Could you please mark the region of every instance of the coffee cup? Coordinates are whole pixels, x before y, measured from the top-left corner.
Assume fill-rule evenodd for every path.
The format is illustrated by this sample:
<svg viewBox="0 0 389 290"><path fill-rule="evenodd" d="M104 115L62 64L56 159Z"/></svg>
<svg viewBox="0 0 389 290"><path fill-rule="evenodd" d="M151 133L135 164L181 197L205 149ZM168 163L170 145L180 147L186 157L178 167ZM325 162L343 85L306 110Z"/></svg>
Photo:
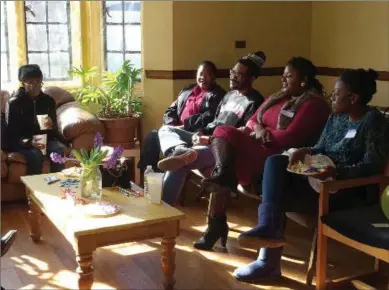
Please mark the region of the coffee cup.
<svg viewBox="0 0 389 290"><path fill-rule="evenodd" d="M43 155L46 155L47 149L46 151L47 147L47 134L43 134L41 135L34 135L33 137L33 141L38 142L36 143L43 144L45 146L41 151Z"/></svg>
<svg viewBox="0 0 389 290"><path fill-rule="evenodd" d="M48 122L49 118L50 117L46 114L42 114L44 115L37 115L37 119L40 127L40 130L44 130L51 129L45 124Z"/></svg>

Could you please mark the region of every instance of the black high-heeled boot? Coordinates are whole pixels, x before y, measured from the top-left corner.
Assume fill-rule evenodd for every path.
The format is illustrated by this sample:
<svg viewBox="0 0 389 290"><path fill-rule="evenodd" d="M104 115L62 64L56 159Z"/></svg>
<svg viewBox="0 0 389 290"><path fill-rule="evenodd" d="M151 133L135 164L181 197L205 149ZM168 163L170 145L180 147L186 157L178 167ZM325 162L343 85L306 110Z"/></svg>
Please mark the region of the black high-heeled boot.
<svg viewBox="0 0 389 290"><path fill-rule="evenodd" d="M17 230L11 230L5 234L1 239L1 256L5 255L8 251L12 245L15 240L16 236Z"/></svg>
<svg viewBox="0 0 389 290"><path fill-rule="evenodd" d="M211 147L216 164L209 178L205 178L201 181L203 186L207 191L217 192L225 188L236 190L237 184L235 169L234 164L234 159L231 148L227 141L222 138L213 138L211 143Z"/></svg>
<svg viewBox="0 0 389 290"><path fill-rule="evenodd" d="M226 246L228 235L229 230L226 216L208 216L208 226L206 231L200 239L193 244L194 248L202 250L211 250L219 238L221 239L221 246L225 248Z"/></svg>

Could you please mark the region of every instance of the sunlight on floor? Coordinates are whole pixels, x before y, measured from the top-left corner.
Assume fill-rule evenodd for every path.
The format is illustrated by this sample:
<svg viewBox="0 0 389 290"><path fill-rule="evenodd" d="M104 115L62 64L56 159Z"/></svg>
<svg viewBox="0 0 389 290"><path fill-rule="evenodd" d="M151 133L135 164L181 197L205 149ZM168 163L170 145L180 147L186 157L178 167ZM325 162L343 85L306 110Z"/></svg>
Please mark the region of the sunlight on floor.
<svg viewBox="0 0 389 290"><path fill-rule="evenodd" d="M46 271L49 269L48 265L49 264L45 262L33 257L25 255L22 255L21 258L26 260L37 267L39 270Z"/></svg>
<svg viewBox="0 0 389 290"><path fill-rule="evenodd" d="M103 249L106 249L111 251L114 253L124 256L136 255L138 254L150 252L155 250L157 249L146 244L138 243L125 243L127 244L122 244L104 247Z"/></svg>
<svg viewBox="0 0 389 290"><path fill-rule="evenodd" d="M281 260L282 259L284 261L285 261L297 264L302 265L306 264L306 262L298 259L292 258L290 257L282 256Z"/></svg>
<svg viewBox="0 0 389 290"><path fill-rule="evenodd" d="M198 251L198 255L199 254L203 256L209 260L222 264L228 265L236 268L240 267L246 264L246 263L238 261L236 256L232 256L229 254L224 254L212 252L202 251Z"/></svg>
<svg viewBox="0 0 389 290"><path fill-rule="evenodd" d="M186 246L182 245L176 245L175 248L179 250L182 250L188 252L194 252L195 250L194 251L193 247Z"/></svg>

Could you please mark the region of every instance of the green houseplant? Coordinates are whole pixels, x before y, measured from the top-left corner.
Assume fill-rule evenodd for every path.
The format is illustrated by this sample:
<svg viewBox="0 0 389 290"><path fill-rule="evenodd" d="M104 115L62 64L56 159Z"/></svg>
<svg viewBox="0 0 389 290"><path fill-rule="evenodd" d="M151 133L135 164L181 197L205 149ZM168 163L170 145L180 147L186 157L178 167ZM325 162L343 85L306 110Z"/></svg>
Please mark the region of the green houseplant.
<svg viewBox="0 0 389 290"><path fill-rule="evenodd" d="M84 86L76 89L73 92L77 101L81 104L88 110L96 114L103 123L106 130L105 139L108 144L115 145L119 145L125 148L132 148L135 142L135 133L138 127L140 117L142 114L142 107L141 90L136 90L135 85L139 79L143 69L135 69L128 59L122 65L121 69L113 73L106 71L101 73L95 68L86 69L82 67L78 68L74 68L68 73L74 77L79 77L83 82ZM100 85L95 84L98 78L102 79Z"/></svg>

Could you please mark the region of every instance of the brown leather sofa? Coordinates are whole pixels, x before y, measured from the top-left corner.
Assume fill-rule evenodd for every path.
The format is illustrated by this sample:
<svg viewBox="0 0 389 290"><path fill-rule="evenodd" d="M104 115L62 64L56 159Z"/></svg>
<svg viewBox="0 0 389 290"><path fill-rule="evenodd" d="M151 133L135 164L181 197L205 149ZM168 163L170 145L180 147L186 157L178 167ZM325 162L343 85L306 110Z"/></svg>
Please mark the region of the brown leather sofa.
<svg viewBox="0 0 389 290"><path fill-rule="evenodd" d="M80 107L79 103L75 101L72 95L67 91L58 87L46 87L43 91L55 99L57 107L57 113L59 132L68 140L72 142L72 147L76 149L83 148L92 148L94 137L97 132L104 134L104 126L96 116L86 111ZM23 185L20 180L20 177L26 174L26 160L20 153L6 152L2 150L1 153L1 202L10 201L25 200L25 190ZM1 112L4 113L6 103L9 97L9 93L5 91L1 91ZM44 172L49 172L49 163L47 159L44 164Z"/></svg>

